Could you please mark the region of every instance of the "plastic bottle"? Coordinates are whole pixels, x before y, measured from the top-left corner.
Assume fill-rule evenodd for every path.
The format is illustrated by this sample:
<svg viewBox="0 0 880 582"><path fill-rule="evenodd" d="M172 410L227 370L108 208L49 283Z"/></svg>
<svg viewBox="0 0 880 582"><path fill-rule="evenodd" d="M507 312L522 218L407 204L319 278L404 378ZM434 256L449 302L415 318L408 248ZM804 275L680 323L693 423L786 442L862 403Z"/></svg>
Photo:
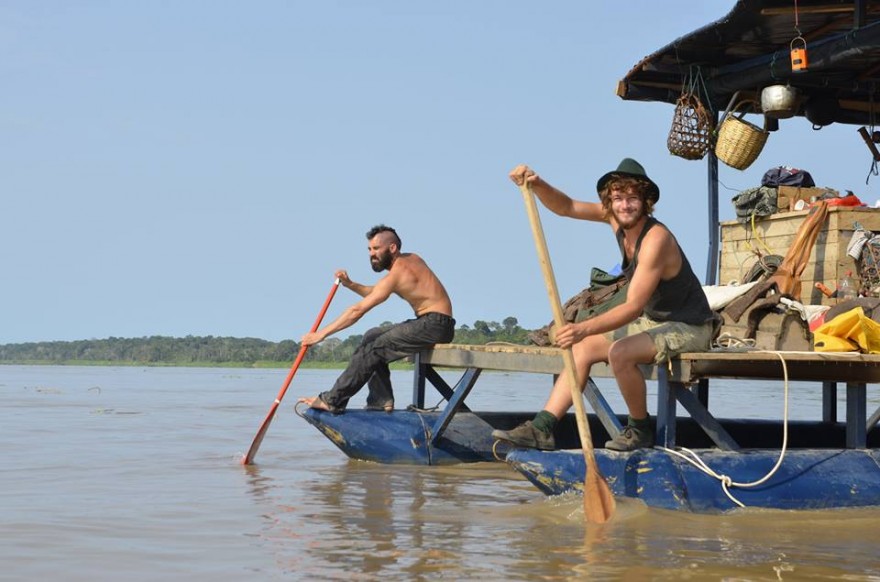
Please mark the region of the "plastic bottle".
<svg viewBox="0 0 880 582"><path fill-rule="evenodd" d="M838 287L838 294L837 296L839 300L855 299L858 295L856 284L852 276L852 271L848 271L846 276L840 279Z"/></svg>

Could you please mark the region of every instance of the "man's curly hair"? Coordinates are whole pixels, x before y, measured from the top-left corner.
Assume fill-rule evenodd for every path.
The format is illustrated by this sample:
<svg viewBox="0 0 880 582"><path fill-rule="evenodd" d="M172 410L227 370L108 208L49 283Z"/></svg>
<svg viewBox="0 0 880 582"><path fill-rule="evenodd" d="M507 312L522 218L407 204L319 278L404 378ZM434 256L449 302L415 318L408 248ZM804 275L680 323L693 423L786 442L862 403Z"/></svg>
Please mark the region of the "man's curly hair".
<svg viewBox="0 0 880 582"><path fill-rule="evenodd" d="M600 193L600 199L606 216L611 216L611 201L610 194L613 189L624 190L632 189L638 194L642 201L647 215L652 215L654 207L654 202L650 199L649 194L651 187L648 182L635 178L619 176L614 176L607 182L605 187Z"/></svg>

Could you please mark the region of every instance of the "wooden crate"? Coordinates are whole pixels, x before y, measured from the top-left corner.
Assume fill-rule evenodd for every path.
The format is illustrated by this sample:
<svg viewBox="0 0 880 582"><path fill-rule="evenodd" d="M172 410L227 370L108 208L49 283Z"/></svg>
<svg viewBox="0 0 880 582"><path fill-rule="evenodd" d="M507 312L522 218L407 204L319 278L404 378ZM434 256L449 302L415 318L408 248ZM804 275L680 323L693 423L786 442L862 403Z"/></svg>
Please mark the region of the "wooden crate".
<svg viewBox="0 0 880 582"><path fill-rule="evenodd" d="M803 201L806 207L811 202L816 200L829 193L838 194L838 192L829 188L780 186L777 189L777 204L779 212L784 212L795 211L798 201Z"/></svg>
<svg viewBox="0 0 880 582"><path fill-rule="evenodd" d="M837 299L828 299L813 285L816 281L822 282L832 290L836 289L838 280L849 271L858 279L858 269L855 261L845 253L854 231L854 223L858 222L867 230L880 234L880 209L844 207L830 207L825 225L820 233L801 278L802 284L801 303L834 305ZM754 233L751 224L733 221L721 222L721 239L719 284L726 284L732 281L741 281L757 260L756 250L763 255L770 254L785 256L808 212L804 210L776 214L756 219Z"/></svg>

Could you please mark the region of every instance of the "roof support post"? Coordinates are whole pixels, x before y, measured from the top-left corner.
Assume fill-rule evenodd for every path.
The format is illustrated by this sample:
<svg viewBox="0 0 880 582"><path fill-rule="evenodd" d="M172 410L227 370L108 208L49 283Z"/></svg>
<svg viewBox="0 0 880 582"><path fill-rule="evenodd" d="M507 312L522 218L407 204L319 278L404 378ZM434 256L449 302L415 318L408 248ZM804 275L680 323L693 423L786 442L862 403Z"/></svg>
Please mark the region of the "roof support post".
<svg viewBox="0 0 880 582"><path fill-rule="evenodd" d="M709 150L707 160L707 185L708 199L707 203L709 234L709 240L706 275L705 280L705 285L715 285L717 281L719 256L719 194L718 161L713 149ZM718 115L715 111L713 123L713 127L717 127Z"/></svg>
<svg viewBox="0 0 880 582"><path fill-rule="evenodd" d="M865 25L867 18L867 4L866 0L855 0L853 10L854 10L853 21L853 29L859 29Z"/></svg>

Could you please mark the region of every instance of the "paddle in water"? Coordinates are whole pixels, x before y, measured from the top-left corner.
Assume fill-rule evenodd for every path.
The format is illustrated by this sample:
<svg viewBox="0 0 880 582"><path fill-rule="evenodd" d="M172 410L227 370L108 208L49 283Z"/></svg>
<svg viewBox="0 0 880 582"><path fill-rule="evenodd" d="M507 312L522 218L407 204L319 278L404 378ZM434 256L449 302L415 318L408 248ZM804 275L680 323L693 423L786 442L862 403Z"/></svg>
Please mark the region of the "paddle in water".
<svg viewBox="0 0 880 582"><path fill-rule="evenodd" d="M247 465L252 464L254 458L282 400L300 364L307 352L308 346L302 345L298 354L281 388L265 419L259 429L247 453L242 460L242 464ZM310 331L315 332L318 328L339 286L339 279L337 278L334 283L315 322Z"/></svg>
<svg viewBox="0 0 880 582"><path fill-rule="evenodd" d="M570 347L563 350L563 361L571 389L571 394L575 410L578 429L586 464L586 471L584 485L584 512L587 520L594 523L604 523L613 515L616 505L615 499L596 462L591 433L587 420L572 351ZM556 330L565 324L563 312L544 234L533 192L525 180L520 186L524 199L552 311Z"/></svg>

